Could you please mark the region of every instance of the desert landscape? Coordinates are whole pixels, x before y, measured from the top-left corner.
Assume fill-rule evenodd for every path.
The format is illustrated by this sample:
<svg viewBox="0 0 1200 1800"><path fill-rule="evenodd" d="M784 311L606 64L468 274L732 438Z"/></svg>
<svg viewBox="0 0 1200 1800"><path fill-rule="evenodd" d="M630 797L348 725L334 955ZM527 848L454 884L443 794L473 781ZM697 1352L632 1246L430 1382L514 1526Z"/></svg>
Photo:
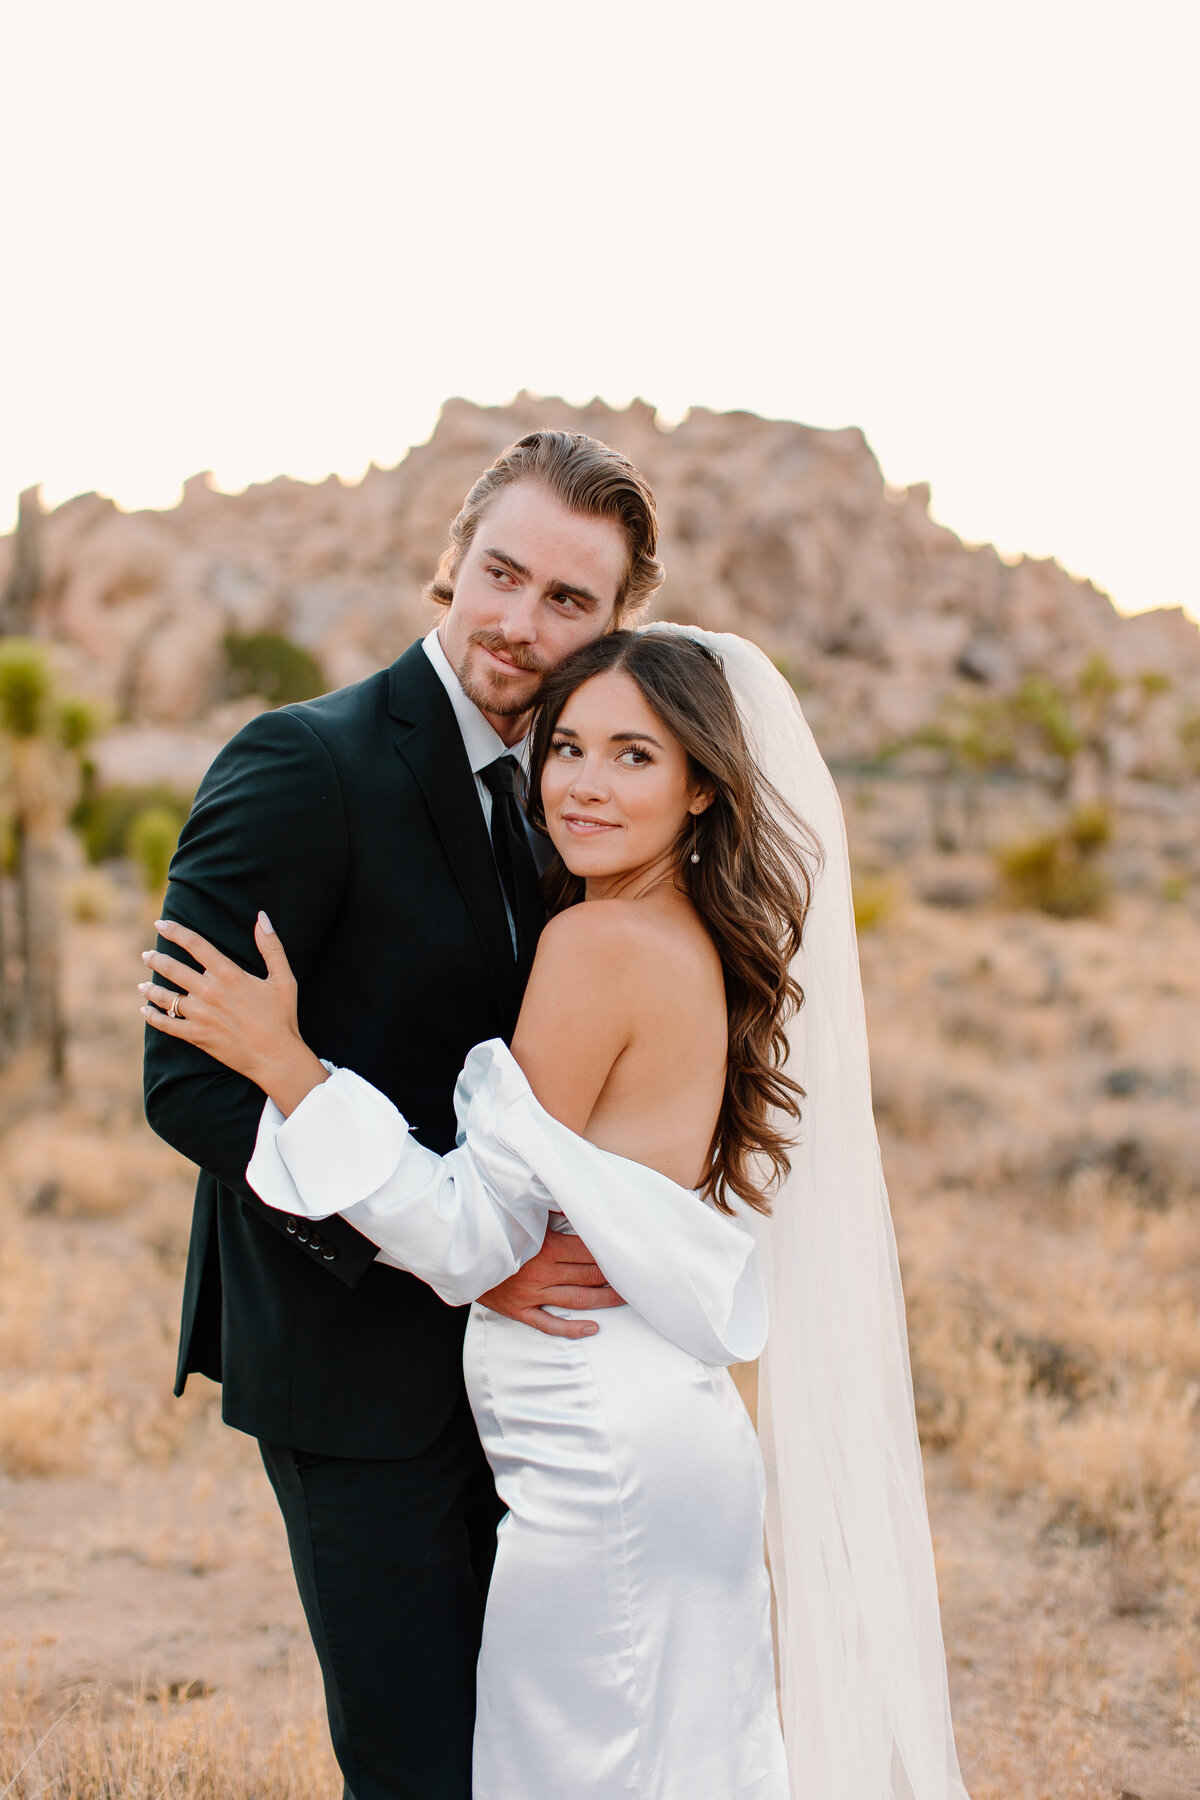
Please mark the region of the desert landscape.
<svg viewBox="0 0 1200 1800"><path fill-rule="evenodd" d="M16 537L0 541L0 709L8 854L0 877L7 1019L0 1108L0 1797L307 1800L337 1792L316 1677L276 1511L253 1444L220 1425L218 1390L194 1377L182 1402L169 1395L193 1174L142 1120L137 982L173 833L215 749L256 709L357 679L393 658L431 619L420 594L466 486L497 450L537 423L591 431L633 455L659 493L668 579L655 612L756 638L793 683L837 777L850 836L877 1117L900 1247L959 1750L973 1800L1185 1800L1200 1790L1200 632L1177 608L1123 619L1104 595L1051 562L1008 562L930 520L927 489L888 490L862 434L700 411L664 431L647 405L616 412L524 397L506 409L449 402L431 442L354 486L279 481L230 497L197 476L173 512L126 514L90 495L45 514L30 496ZM38 725L11 702L8 656L42 656L53 692L89 709L89 722ZM59 1012L42 1005L30 973L50 945L61 972Z"/></svg>

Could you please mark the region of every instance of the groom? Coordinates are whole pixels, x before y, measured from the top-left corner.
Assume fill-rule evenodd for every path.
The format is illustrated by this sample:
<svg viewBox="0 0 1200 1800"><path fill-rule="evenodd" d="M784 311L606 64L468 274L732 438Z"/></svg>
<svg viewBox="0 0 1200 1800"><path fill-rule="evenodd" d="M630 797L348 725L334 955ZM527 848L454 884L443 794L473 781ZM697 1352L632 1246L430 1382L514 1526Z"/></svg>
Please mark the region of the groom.
<svg viewBox="0 0 1200 1800"><path fill-rule="evenodd" d="M260 907L269 913L300 982L300 1030L321 1055L362 1075L391 1097L435 1152L454 1147L454 1080L472 1044L512 1034L542 918L532 854L514 791L529 715L544 673L576 648L625 622L661 583L654 498L642 475L616 451L580 434L535 432L504 452L467 495L428 593L443 609L438 627L386 670L353 687L257 717L218 755L202 785L172 864L164 915L194 928L249 970L260 971L252 930ZM223 1382L223 1419L256 1437L284 1516L296 1578L323 1674L334 1748L352 1800L469 1800L476 1654L500 1508L466 1401L460 1365L465 1309L449 1308L336 1215L318 1228L263 1207L244 1180L264 1099L259 1089L178 1038L147 1031L145 1105L153 1129L200 1167L186 1279L176 1393L193 1371ZM579 1336L588 1326L541 1310L620 1304L577 1241L551 1233L536 1259L485 1298L490 1307L553 1335Z"/></svg>

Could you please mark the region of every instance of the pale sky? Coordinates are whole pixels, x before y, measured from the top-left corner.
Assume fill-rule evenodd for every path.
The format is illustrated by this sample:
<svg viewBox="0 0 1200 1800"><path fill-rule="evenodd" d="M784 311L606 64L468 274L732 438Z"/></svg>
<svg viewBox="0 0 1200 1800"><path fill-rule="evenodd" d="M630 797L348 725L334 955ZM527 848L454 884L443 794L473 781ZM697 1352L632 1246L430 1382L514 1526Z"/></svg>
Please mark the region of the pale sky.
<svg viewBox="0 0 1200 1800"><path fill-rule="evenodd" d="M1198 205L1200 10L1192 0L802 0L606 0L475 0L415 6L403 0L104 0L40 0L8 11L0 87L0 530L10 526L19 489L40 480L50 504L95 487L125 506L171 505L185 476L208 467L228 489L278 474L355 477L427 436L447 395L500 403L520 388L621 404L639 394L671 418L695 404L864 429L892 484L931 481L935 514L967 538L1058 559L1110 591L1124 610L1183 603L1200 619L1195 539L1200 467Z"/></svg>

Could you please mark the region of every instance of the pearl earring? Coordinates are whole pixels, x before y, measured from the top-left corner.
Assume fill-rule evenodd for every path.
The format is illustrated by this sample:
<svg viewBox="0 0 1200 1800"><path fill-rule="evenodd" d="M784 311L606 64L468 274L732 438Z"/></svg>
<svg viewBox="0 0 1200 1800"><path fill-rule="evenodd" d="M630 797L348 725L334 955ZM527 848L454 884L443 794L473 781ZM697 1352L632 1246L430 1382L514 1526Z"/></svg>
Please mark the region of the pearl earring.
<svg viewBox="0 0 1200 1800"><path fill-rule="evenodd" d="M692 864L697 864L701 861L696 846L696 815L693 814L693 848L689 859Z"/></svg>

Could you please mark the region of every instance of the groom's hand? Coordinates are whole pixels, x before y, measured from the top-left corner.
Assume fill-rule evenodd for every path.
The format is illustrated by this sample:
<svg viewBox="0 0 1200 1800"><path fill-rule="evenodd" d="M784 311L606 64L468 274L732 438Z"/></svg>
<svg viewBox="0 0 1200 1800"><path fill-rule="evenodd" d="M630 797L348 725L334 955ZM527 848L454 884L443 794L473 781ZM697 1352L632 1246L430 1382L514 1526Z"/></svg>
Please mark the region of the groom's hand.
<svg viewBox="0 0 1200 1800"><path fill-rule="evenodd" d="M595 1321L587 1319L566 1320L544 1310L548 1306L591 1310L623 1305L621 1297L610 1287L582 1241L575 1235L548 1230L540 1251L519 1270L494 1289L480 1296L480 1303L497 1312L550 1335L576 1339L595 1334L599 1328Z"/></svg>

